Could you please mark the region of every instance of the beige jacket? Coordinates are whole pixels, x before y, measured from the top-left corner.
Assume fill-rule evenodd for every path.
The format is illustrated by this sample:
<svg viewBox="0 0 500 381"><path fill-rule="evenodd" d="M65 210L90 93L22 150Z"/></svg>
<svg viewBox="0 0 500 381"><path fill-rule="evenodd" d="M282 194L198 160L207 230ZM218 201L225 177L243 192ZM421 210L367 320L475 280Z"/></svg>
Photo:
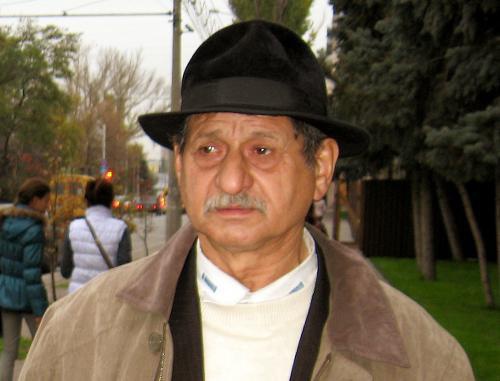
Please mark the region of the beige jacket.
<svg viewBox="0 0 500 381"><path fill-rule="evenodd" d="M196 236L191 226L184 226L172 239L161 253L112 270L98 277L76 293L66 297L51 306L44 317L21 373L20 380L52 381L67 380L75 381L104 380L171 380L173 348L168 322L178 277ZM330 312L324 328L312 380L400 381L475 380L467 357L457 341L446 332L417 304L379 279L373 270L360 255L336 242L330 241L315 231L310 231L323 251L331 289Z"/></svg>

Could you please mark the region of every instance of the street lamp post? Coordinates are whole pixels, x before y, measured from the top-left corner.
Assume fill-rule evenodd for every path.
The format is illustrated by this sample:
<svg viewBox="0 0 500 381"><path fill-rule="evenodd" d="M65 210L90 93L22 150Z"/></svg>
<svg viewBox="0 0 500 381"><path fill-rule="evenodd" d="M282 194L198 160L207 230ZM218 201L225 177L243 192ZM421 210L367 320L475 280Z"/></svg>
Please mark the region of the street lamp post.
<svg viewBox="0 0 500 381"><path fill-rule="evenodd" d="M108 168L108 166L106 160L106 125L105 123L101 123L102 133L101 142L102 142L101 146L102 150L102 154L100 166L99 170L101 175L105 174Z"/></svg>
<svg viewBox="0 0 500 381"><path fill-rule="evenodd" d="M106 160L106 124L103 123L102 126L102 161L105 162Z"/></svg>

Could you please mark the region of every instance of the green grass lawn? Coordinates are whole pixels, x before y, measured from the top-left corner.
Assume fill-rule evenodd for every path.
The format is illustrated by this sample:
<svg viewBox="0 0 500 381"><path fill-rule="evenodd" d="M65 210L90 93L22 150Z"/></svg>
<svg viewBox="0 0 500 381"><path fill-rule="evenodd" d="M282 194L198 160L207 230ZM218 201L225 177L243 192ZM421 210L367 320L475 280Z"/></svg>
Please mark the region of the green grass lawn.
<svg viewBox="0 0 500 381"><path fill-rule="evenodd" d="M439 261L437 265L437 281L433 282L423 281L417 269L414 259L376 258L369 258L390 283L419 303L444 327L461 343L470 358L477 381L500 381L500 309L487 309L485 306L478 265L474 262L459 263L448 261ZM500 305L496 265L490 263L490 271L491 281L497 305Z"/></svg>
<svg viewBox="0 0 500 381"><path fill-rule="evenodd" d="M18 359L25 359L26 357L32 341L31 339L21 338L21 340L18 353ZM3 338L0 337L0 352L3 351Z"/></svg>

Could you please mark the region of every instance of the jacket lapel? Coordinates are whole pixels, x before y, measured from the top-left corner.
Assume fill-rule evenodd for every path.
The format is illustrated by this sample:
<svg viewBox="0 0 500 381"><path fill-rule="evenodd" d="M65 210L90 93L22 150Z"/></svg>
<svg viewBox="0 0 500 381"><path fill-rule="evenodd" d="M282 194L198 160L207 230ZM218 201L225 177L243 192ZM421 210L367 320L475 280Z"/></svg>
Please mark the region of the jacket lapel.
<svg viewBox="0 0 500 381"><path fill-rule="evenodd" d="M168 320L171 312L177 283L187 257L196 237L196 234L191 225L187 224L180 229L166 244L166 245L158 254L154 255L146 266L145 270L138 274L132 279L127 287L117 292L117 296L135 307L144 311L161 314Z"/></svg>
<svg viewBox="0 0 500 381"><path fill-rule="evenodd" d="M295 381L310 380L318 356L319 348L318 344L321 340L322 331L328 316L328 309L329 285L321 249L318 249L318 268L316 282L309 309L295 356L290 381Z"/></svg>
<svg viewBox="0 0 500 381"><path fill-rule="evenodd" d="M329 278L331 291L330 296L330 313L325 328L333 346L336 350L349 352L367 359L384 362L403 367L409 367L409 361L395 317L389 302L382 289L375 271L359 253L345 247L338 242L332 241L315 229L309 229L315 240L323 250L325 258L325 264Z"/></svg>
<svg viewBox="0 0 500 381"><path fill-rule="evenodd" d="M174 350L172 374L172 380L195 381L203 381L204 378L202 333L201 330L201 320L198 293L196 283L196 257L194 252L194 248L192 248L180 275L173 303L172 311L169 319L169 323L172 336Z"/></svg>

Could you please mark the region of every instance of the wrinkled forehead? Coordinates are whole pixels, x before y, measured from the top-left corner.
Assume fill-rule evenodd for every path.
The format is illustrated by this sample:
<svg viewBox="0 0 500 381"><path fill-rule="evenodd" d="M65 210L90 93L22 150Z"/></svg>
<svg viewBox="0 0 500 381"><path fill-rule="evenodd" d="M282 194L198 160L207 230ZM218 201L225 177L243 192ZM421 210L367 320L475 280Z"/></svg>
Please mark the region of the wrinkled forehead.
<svg viewBox="0 0 500 381"><path fill-rule="evenodd" d="M293 121L290 117L281 116L255 115L223 112L224 113L212 113L196 114L191 116L186 120L185 133L191 138L201 135L224 136L229 137L237 135L258 136L273 138L286 137L293 134Z"/></svg>

